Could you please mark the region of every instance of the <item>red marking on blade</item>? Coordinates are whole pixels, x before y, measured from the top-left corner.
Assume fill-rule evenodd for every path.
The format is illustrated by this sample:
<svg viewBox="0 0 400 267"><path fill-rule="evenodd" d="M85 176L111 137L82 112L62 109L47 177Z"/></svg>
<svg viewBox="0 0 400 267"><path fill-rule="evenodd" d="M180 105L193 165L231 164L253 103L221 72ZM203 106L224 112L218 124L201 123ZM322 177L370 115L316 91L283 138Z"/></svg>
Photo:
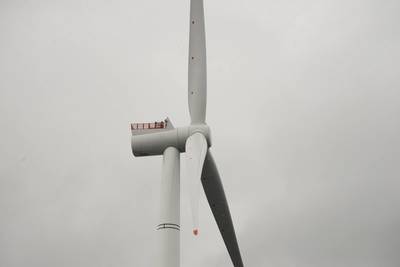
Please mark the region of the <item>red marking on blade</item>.
<svg viewBox="0 0 400 267"><path fill-rule="evenodd" d="M193 232L194 235L197 236L199 232L199 230L198 229L194 229Z"/></svg>

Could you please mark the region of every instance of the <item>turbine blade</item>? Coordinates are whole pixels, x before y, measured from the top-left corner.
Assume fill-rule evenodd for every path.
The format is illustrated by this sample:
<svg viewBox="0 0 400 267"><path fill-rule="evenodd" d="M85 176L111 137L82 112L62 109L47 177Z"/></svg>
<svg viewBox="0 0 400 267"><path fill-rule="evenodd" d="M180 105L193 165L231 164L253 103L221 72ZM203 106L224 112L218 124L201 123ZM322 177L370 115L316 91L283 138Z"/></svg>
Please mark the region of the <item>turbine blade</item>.
<svg viewBox="0 0 400 267"><path fill-rule="evenodd" d="M189 180L190 188L190 197L191 207L193 226L193 231L194 235L198 235L199 217L199 199L201 175L205 158L207 153L207 148L208 148L206 139L203 134L199 133L195 133L189 137L186 142L186 157L187 175Z"/></svg>
<svg viewBox="0 0 400 267"><path fill-rule="evenodd" d="M190 7L190 28L189 49L188 96L189 110L192 124L201 123L205 123L206 112L207 92L206 57L205 25L204 20L204 13L203 0L191 0Z"/></svg>
<svg viewBox="0 0 400 267"><path fill-rule="evenodd" d="M243 264L232 221L228 204L225 195L222 183L213 157L210 151L208 151L205 161L201 179L206 196L225 244L234 266L237 267L243 267Z"/></svg>

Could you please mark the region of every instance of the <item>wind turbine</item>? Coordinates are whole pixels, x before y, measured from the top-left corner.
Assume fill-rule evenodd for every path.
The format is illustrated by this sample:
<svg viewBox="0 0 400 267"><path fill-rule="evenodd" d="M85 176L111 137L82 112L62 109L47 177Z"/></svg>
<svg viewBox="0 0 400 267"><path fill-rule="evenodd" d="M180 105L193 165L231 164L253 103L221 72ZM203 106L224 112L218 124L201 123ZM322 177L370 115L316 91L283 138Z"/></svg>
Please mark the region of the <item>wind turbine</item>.
<svg viewBox="0 0 400 267"><path fill-rule="evenodd" d="M215 161L210 151L211 143L210 129L206 122L207 79L206 70L206 48L203 0L190 0L190 27L189 50L188 83L188 99L191 121L190 126L175 128L168 118L161 122L147 123L131 123L132 137L132 151L135 156L144 156L163 155L162 174L160 223L157 227L162 252L160 257L163 267L180 267L180 153L185 153L186 157L187 173L191 189L190 195L193 226L193 234L198 235L198 208L200 181L231 259L234 267L242 267L243 265L228 204L225 195L223 185L220 178Z"/></svg>

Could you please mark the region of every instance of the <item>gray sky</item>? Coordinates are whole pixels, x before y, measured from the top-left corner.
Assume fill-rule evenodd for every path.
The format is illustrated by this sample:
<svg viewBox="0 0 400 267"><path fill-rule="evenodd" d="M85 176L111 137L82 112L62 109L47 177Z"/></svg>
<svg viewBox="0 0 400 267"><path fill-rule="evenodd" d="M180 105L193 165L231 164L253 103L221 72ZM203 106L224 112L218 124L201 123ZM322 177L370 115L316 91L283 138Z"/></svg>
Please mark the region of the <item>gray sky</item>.
<svg viewBox="0 0 400 267"><path fill-rule="evenodd" d="M254 1L221 0L205 1L206 13L208 65L208 107L207 120L213 131L213 149L230 203L245 266L304 267L316 266L399 267L400 229L400 119L400 2L396 0ZM0 267L51 267L154 266L161 163L161 157L133 158L130 149L129 122L162 120L168 115L176 126L186 125L189 120L187 104L187 66L189 1L66 1L0 0ZM182 176L182 266L232 266L204 196L200 204L200 238L192 237L186 182Z"/></svg>

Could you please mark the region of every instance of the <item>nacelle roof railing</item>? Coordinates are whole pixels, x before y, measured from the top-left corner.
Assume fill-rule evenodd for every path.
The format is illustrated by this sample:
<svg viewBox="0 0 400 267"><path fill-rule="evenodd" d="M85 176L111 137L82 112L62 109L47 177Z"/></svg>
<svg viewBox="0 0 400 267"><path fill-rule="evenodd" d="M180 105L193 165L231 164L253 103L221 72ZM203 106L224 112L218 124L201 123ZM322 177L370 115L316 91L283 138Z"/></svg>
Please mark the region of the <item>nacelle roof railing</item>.
<svg viewBox="0 0 400 267"><path fill-rule="evenodd" d="M139 130L156 129L165 129L167 126L167 122L165 121L160 121L162 122L158 122L142 123L131 123L131 130Z"/></svg>

